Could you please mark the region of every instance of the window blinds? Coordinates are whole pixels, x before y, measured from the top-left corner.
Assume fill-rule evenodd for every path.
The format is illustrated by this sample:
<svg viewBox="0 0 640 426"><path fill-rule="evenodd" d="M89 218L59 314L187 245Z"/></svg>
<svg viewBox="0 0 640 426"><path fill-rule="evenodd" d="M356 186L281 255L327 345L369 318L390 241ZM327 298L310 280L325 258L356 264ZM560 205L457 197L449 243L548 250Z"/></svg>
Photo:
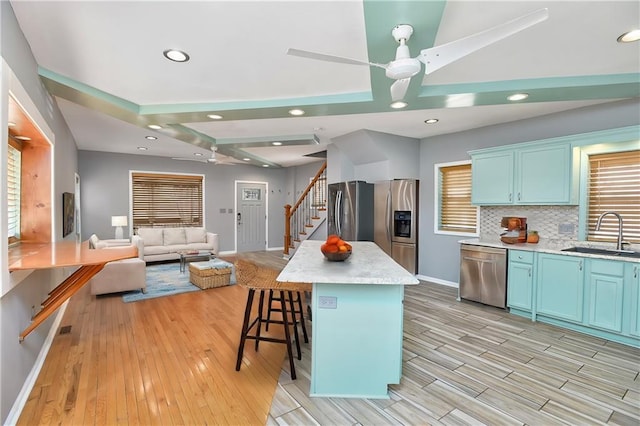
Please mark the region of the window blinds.
<svg viewBox="0 0 640 426"><path fill-rule="evenodd" d="M462 165L440 167L440 219L439 230L452 232L475 233L477 224L477 208L471 204L471 164L466 164Z"/></svg>
<svg viewBox="0 0 640 426"><path fill-rule="evenodd" d="M135 230L140 227L176 227L181 226L199 227L203 226L203 176L144 173L132 173L133 226Z"/></svg>
<svg viewBox="0 0 640 426"><path fill-rule="evenodd" d="M7 187L8 201L8 232L9 244L20 239L20 205L21 201L20 197L21 187L21 151L9 142L8 149Z"/></svg>
<svg viewBox="0 0 640 426"><path fill-rule="evenodd" d="M606 211L613 211L619 213L623 219L624 240L627 242L640 243L640 150L594 155L589 156L588 209L588 241L615 241L618 234L618 222L615 216L609 215L603 218L602 225L599 231L595 231L596 223L599 216Z"/></svg>

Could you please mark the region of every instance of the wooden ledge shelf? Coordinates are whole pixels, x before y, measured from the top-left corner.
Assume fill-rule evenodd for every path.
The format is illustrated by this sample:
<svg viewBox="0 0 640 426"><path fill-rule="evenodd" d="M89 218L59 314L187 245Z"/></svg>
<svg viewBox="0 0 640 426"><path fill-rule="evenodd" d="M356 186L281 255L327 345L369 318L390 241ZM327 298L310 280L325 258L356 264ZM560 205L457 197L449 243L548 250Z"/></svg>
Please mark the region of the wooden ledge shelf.
<svg viewBox="0 0 640 426"><path fill-rule="evenodd" d="M137 248L133 246L117 247L102 249L90 249L88 242L80 243L68 241L53 243L23 243L9 250L9 271L37 269L48 269L69 266L79 266L79 268L51 291L48 298L42 304L42 309L35 315L27 328L20 334L19 339L21 343L26 336L43 322L67 300L88 282L94 276L101 271L106 263L123 259L137 257Z"/></svg>

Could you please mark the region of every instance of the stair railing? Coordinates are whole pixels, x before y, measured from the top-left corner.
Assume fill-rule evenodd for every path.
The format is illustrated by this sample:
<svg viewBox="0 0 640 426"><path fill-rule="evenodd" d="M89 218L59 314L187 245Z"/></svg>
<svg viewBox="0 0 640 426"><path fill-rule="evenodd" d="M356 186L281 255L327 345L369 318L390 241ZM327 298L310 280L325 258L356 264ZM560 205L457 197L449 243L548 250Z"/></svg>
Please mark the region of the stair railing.
<svg viewBox="0 0 640 426"><path fill-rule="evenodd" d="M290 248L294 248L293 241L299 241L300 235L306 235L307 228L312 227L312 219L318 218L318 210L326 208L326 194L327 190L326 179L326 171L327 163L325 161L309 184L299 198L293 207L288 204L284 206L285 214L284 255L288 255Z"/></svg>

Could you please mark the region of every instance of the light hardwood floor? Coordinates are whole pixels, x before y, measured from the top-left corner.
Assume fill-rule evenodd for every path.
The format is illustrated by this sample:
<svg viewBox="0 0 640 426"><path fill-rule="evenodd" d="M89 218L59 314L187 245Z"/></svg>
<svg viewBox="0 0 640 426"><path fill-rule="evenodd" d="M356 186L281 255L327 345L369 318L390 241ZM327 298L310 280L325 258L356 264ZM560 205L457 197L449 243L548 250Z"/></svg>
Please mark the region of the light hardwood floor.
<svg viewBox="0 0 640 426"><path fill-rule="evenodd" d="M240 373L234 370L246 293L239 285L133 303L123 303L120 296L92 297L84 290L71 299L61 326L71 326L70 333L57 335L18 424L234 424L321 424L325 425L432 424L640 424L640 350L523 319L498 309L467 302L456 302L456 289L427 283L406 288L405 303L403 374L401 384L390 386L390 400L309 398L310 344L303 344L303 361L296 361L297 381L290 381L283 345L262 343L258 353L248 344ZM247 254L250 258L276 266L283 265L278 252ZM277 326L269 328L271 333L278 334Z"/></svg>

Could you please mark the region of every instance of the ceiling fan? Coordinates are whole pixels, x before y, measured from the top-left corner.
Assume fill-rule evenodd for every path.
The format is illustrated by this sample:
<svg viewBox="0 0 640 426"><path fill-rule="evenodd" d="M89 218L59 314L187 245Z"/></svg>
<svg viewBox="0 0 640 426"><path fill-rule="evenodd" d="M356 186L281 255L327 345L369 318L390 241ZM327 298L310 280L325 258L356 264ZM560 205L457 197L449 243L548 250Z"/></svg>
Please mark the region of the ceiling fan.
<svg viewBox="0 0 640 426"><path fill-rule="evenodd" d="M407 91L411 78L420 72L423 62L425 66L425 76L457 60L478 50L543 21L548 18L548 9L544 8L533 12L475 34L444 44L421 50L417 57L411 58L407 42L413 33L413 26L406 24L396 25L392 30L392 36L399 44L396 51L395 59L386 64L377 63L290 48L286 54L307 58L354 65L366 65L384 69L387 77L395 80L390 89L392 101L399 101L403 99Z"/></svg>
<svg viewBox="0 0 640 426"><path fill-rule="evenodd" d="M208 158L201 158L193 157L195 158L181 157L172 157L173 160L189 161L193 161L212 164L228 165L232 165L237 164L229 160L231 158L217 153L217 146L211 146L211 156Z"/></svg>

